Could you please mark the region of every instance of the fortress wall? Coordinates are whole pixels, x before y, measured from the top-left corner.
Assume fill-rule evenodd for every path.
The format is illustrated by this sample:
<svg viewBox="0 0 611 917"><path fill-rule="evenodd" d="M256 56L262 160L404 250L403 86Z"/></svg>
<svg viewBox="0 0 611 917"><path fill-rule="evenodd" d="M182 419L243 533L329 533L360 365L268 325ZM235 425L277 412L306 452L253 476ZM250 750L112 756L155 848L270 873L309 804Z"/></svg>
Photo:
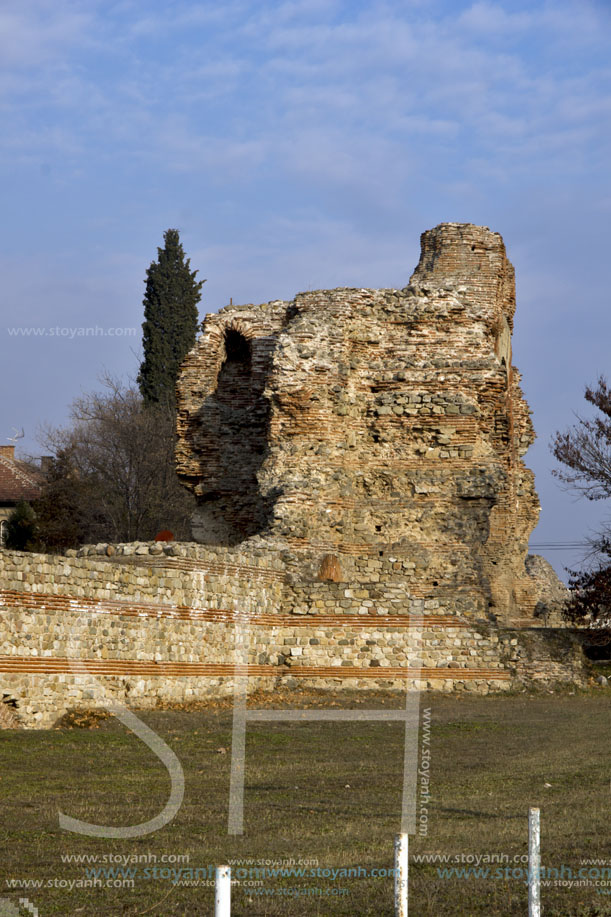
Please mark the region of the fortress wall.
<svg viewBox="0 0 611 917"><path fill-rule="evenodd" d="M198 545L172 545L168 555L154 545L111 546L116 553L108 556L106 544L64 557L0 551L0 696L18 724L30 727L49 727L70 708L106 708L114 699L136 710L171 703L186 704L233 692L237 635L246 649L250 689L273 690L280 684L334 687L487 691L504 690L527 679L550 681L584 678L580 652L565 634L552 661L544 640L537 643L531 629L522 632L473 622L455 612L450 616L420 599L410 615L399 605L372 603L359 583L310 582L296 587L280 561L265 552L213 551Z"/></svg>

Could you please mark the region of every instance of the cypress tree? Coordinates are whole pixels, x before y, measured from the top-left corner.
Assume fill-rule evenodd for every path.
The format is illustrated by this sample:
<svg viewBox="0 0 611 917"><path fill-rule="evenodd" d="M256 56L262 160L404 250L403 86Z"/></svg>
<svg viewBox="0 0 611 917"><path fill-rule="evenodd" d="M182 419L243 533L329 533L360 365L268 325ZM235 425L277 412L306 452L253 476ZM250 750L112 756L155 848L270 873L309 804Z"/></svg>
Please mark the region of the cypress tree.
<svg viewBox="0 0 611 917"><path fill-rule="evenodd" d="M195 281L197 271L190 271L190 259L186 258L177 229L168 229L164 234L165 248L158 248L158 257L147 270L145 295L143 300L145 320L143 324L143 358L138 377L138 384L145 403L175 405L175 386L181 362L194 344L198 325L198 315L197 304L201 297L201 288L205 281Z"/></svg>

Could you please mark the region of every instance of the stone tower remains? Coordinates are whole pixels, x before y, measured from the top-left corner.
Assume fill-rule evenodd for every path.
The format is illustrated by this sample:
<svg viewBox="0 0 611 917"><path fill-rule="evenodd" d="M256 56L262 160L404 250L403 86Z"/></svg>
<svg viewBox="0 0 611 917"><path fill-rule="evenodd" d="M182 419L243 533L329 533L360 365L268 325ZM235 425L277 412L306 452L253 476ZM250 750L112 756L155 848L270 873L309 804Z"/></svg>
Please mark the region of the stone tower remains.
<svg viewBox="0 0 611 917"><path fill-rule="evenodd" d="M179 388L177 461L180 478L199 498L192 528L195 540L208 545L264 545L276 551L296 577L372 585L390 581L403 596L403 612L430 607L471 619L509 624L531 617L539 599L536 580L525 571L528 540L540 512L533 477L521 459L535 436L510 354L515 303L514 272L500 234L471 224L445 223L421 235L421 259L408 285L401 290L341 289L301 293L292 301L228 307L206 317L202 335L184 363Z"/></svg>

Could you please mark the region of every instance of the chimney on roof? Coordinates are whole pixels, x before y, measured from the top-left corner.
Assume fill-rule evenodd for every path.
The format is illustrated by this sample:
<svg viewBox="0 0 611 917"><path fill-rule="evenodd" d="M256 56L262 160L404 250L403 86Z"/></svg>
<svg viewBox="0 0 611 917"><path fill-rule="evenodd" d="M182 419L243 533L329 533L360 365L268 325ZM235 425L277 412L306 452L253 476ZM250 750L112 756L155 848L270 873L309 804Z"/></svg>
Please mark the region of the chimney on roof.
<svg viewBox="0 0 611 917"><path fill-rule="evenodd" d="M0 456L9 459L13 461L15 460L14 451L15 453L15 444L9 445L0 445Z"/></svg>

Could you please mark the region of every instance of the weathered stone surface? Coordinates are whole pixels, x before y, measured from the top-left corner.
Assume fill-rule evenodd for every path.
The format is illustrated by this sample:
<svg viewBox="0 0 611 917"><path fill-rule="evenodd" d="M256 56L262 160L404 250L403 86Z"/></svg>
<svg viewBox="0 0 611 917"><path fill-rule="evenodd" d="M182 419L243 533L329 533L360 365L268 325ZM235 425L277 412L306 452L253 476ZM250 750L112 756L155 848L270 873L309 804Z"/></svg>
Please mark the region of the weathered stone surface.
<svg viewBox="0 0 611 917"><path fill-rule="evenodd" d="M294 301L226 309L207 317L202 337L185 362L180 382L178 459L181 478L199 497L193 532L202 544L143 543L85 546L62 557L0 550L0 725L49 726L71 707L110 707L116 699L137 709L231 693L244 652L251 690L298 686L489 692L530 684L585 683L589 672L576 634L557 626L566 591L542 558L524 558L539 508L532 477L521 458L534 436L510 351L514 305L513 272L499 234L467 224L445 224L423 235L421 261L404 290L333 290L300 294Z"/></svg>
<svg viewBox="0 0 611 917"><path fill-rule="evenodd" d="M20 728L21 723L14 712L12 707L0 699L0 729Z"/></svg>
<svg viewBox="0 0 611 917"><path fill-rule="evenodd" d="M467 621L456 615L441 616L432 609L406 616L407 598L393 610L393 585L369 587L315 580L298 586L288 581L284 564L272 550L216 548L182 544L182 556L119 554L75 557L65 558L0 550L0 694L18 726L49 726L70 707L108 707L115 699L136 709L163 703L182 703L233 692L237 639L245 636L250 688L273 690L289 669L304 686L409 689L430 687L445 691L477 690L483 693L534 682L553 684L558 681L581 683L588 676L579 644L569 630L546 631L536 619L530 627L513 628ZM378 590L377 607L366 597Z"/></svg>
<svg viewBox="0 0 611 917"><path fill-rule="evenodd" d="M529 576L534 580L537 598L534 613L535 618L542 620L548 626L561 626L563 622L562 614L568 600L569 590L559 579L550 563L538 555L528 555L526 559L526 569Z"/></svg>
<svg viewBox="0 0 611 917"><path fill-rule="evenodd" d="M185 362L179 385L178 472L199 499L192 530L197 541L219 545L239 544L254 536L286 552L302 578L315 575L325 554L340 556L346 581L395 583L399 597L419 596L433 608L508 622L532 615L539 598L533 579L525 571L526 546L540 510L531 475L521 458L535 437L516 368L511 365L511 334L515 304L514 274L500 234L469 224L443 224L423 234L421 258L408 286L401 290L342 289L301 293L293 301L227 308L206 317L203 334Z"/></svg>

